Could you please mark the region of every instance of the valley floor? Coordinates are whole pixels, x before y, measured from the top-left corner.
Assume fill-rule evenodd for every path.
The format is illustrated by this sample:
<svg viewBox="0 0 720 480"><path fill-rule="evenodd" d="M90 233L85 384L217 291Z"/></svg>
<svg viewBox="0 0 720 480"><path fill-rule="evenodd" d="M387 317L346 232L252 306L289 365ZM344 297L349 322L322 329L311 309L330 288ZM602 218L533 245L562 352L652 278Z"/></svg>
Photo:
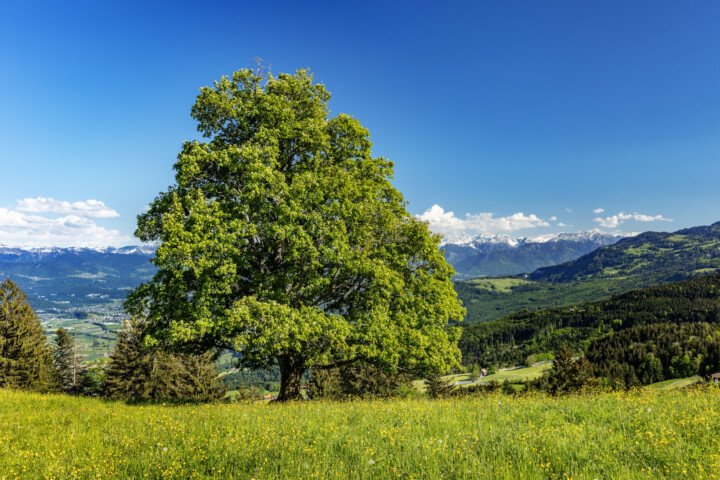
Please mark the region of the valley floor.
<svg viewBox="0 0 720 480"><path fill-rule="evenodd" d="M162 406L131 406L117 402L0 390L0 479L131 478L231 478L235 479L340 478L469 478L515 479L588 478L720 478L720 388L690 390L650 390L628 394L613 393L554 399L543 396L515 397L496 395L463 399L439 400L417 399L337 403L305 402L290 405L246 404Z"/></svg>

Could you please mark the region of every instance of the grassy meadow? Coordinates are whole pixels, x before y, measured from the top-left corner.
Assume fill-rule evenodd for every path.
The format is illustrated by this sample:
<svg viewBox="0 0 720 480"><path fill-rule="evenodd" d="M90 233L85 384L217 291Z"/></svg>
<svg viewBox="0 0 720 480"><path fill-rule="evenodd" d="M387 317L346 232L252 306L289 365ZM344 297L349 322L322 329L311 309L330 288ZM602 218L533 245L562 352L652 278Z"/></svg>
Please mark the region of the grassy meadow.
<svg viewBox="0 0 720 480"><path fill-rule="evenodd" d="M222 478L245 479L330 478L563 479L720 478L720 388L689 390L668 390L602 394L553 399L544 396L512 397L496 395L463 399L433 400L424 399L361 401L342 403L304 402L293 404L131 405L117 402L0 390L0 479Z"/></svg>

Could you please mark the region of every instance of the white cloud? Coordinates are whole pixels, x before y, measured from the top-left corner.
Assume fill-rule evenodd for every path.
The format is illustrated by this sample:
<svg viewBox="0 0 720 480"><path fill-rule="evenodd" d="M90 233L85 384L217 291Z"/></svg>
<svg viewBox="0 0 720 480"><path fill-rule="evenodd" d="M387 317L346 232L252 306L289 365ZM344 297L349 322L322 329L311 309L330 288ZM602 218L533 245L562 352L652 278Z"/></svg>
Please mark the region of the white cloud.
<svg viewBox="0 0 720 480"><path fill-rule="evenodd" d="M36 198L26 198L18 201L17 211L36 213L52 213L64 215L72 215L82 217L105 218L112 218L120 216L116 211L108 207L101 201L90 199L86 201L66 202L68 201L59 201L52 198L38 197Z"/></svg>
<svg viewBox="0 0 720 480"><path fill-rule="evenodd" d="M553 216L548 220L553 221L557 221L557 217L555 216Z"/></svg>
<svg viewBox="0 0 720 480"><path fill-rule="evenodd" d="M558 221L557 226L562 227L566 227L567 225L561 222L559 222Z"/></svg>
<svg viewBox="0 0 720 480"><path fill-rule="evenodd" d="M129 235L122 234L117 230L105 228L88 217L106 218L119 215L115 211L105 206L103 202L95 201L68 203L38 197L38 199L25 199L18 202L19 206L15 211L0 207L0 244L24 247L65 246L121 246L135 243ZM58 217L47 216L60 211L74 211L78 214L68 214ZM30 215L22 211L45 214L45 215Z"/></svg>
<svg viewBox="0 0 720 480"><path fill-rule="evenodd" d="M598 214L603 213L605 210L602 208L598 208L593 210L593 213Z"/></svg>
<svg viewBox="0 0 720 480"><path fill-rule="evenodd" d="M505 217L494 217L493 213L466 214L464 218L455 217L454 212L445 212L443 208L438 205L433 206L415 218L428 222L431 230L435 232L444 234L465 232L472 233L508 232L522 229L549 226L549 223L533 214L527 216L521 212Z"/></svg>
<svg viewBox="0 0 720 480"><path fill-rule="evenodd" d="M569 208L567 208L564 210L568 213L573 213L573 210Z"/></svg>
<svg viewBox="0 0 720 480"><path fill-rule="evenodd" d="M671 222L674 220L665 218L661 215L649 216L651 215L640 214L636 212L632 214L628 214L621 212L616 215L609 216L604 218L599 217L594 219L593 221L598 223L602 226L608 228L615 228L622 224L628 220L633 220L643 222L662 221Z"/></svg>

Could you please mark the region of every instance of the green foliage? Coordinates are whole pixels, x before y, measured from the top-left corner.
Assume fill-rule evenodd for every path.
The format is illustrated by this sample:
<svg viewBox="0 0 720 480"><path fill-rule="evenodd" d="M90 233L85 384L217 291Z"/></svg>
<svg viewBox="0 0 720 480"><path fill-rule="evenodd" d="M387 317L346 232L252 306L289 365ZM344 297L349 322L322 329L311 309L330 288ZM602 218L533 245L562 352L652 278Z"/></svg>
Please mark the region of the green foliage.
<svg viewBox="0 0 720 480"><path fill-rule="evenodd" d="M471 325L465 328L459 344L465 362L487 364L497 363L514 365L524 362L529 355L556 351L563 343L572 349L586 351L593 340L603 337L613 332L625 330L638 325L648 325L660 323L686 323L699 322L720 323L720 303L716 300L720 294L720 275L717 274L630 292L601 301L534 312L522 312L494 321Z"/></svg>
<svg viewBox="0 0 720 480"><path fill-rule="evenodd" d="M242 354L243 365L262 369L277 364L282 372L280 400L299 398L302 372L316 365L327 367L356 360L370 361L395 369L422 371L448 368L459 364L458 329L447 327L448 321L461 321L464 313L450 280L454 273L438 249L440 239L406 211L402 195L391 185L392 163L381 157L372 158L368 131L348 114L329 118L327 103L331 95L304 70L275 77L260 69L241 70L202 90L191 112L208 142L185 142L174 167L176 184L156 198L147 213L138 216L138 238L160 243L154 263L159 269L151 282L142 285L129 296L126 306L131 313L149 318L148 341L194 349L231 348Z"/></svg>
<svg viewBox="0 0 720 480"><path fill-rule="evenodd" d="M697 227L673 233L647 232L637 236L626 238L613 245L600 248L573 261L558 265L540 268L531 274L513 277L485 278L455 283L455 287L467 310L466 323L491 321L524 310L533 311L594 301L634 290L714 273L720 271L720 221L710 226Z"/></svg>
<svg viewBox="0 0 720 480"><path fill-rule="evenodd" d="M481 367L477 364L472 364L469 374L470 380L474 382L478 380L482 377Z"/></svg>
<svg viewBox="0 0 720 480"><path fill-rule="evenodd" d="M697 375L704 377L720 371L720 325L704 323L683 323L679 324L661 323L650 325L639 325L594 341L588 349L586 356L596 367L598 375L605 378L608 384L620 388L634 384L648 385L668 379L677 379Z"/></svg>
<svg viewBox="0 0 720 480"><path fill-rule="evenodd" d="M105 395L107 390L106 373L106 368L110 361L110 357L101 357L93 361L88 363L85 388L85 394L92 396L101 396Z"/></svg>
<svg viewBox="0 0 720 480"><path fill-rule="evenodd" d="M12 388L45 391L53 389L55 385L55 378L51 355L39 320L28 303L25 295L15 283L8 279L0 285L0 388Z"/></svg>
<svg viewBox="0 0 720 480"><path fill-rule="evenodd" d="M65 393L77 395L83 393L89 386L89 380L87 372L87 367L76 343L74 338L65 329L61 328L56 331L54 344L52 347L52 353L55 366L57 372L60 390Z"/></svg>
<svg viewBox="0 0 720 480"><path fill-rule="evenodd" d="M598 387L599 383L594 376L593 367L589 361L584 357L574 358L572 351L563 345L556 353L555 359L553 363L553 369L549 375L547 380L547 392L554 396L567 394L580 393L586 390Z"/></svg>
<svg viewBox="0 0 720 480"><path fill-rule="evenodd" d="M401 386L409 384L412 379L409 375L396 372L389 372L374 364L357 362L345 366L328 369L316 369L312 372L308 395L314 398L334 399L361 398L385 398L397 395Z"/></svg>
<svg viewBox="0 0 720 480"><path fill-rule="evenodd" d="M445 379L444 375L437 371L434 371L429 374L425 380L425 392L432 398L440 398L448 396L456 389L452 381Z"/></svg>
<svg viewBox="0 0 720 480"><path fill-rule="evenodd" d="M218 380L213 356L211 352L198 355L192 354L174 354L162 351L156 348L145 348L142 341L142 335L146 324L137 320L131 320L118 335L118 341L110 357L110 361L105 370L105 380L108 394L111 398L128 399L212 401L223 397L227 388Z"/></svg>
<svg viewBox="0 0 720 480"><path fill-rule="evenodd" d="M533 364L541 362L547 362L555 359L555 355L549 352L540 353L529 355L525 360L525 365L530 368Z"/></svg>

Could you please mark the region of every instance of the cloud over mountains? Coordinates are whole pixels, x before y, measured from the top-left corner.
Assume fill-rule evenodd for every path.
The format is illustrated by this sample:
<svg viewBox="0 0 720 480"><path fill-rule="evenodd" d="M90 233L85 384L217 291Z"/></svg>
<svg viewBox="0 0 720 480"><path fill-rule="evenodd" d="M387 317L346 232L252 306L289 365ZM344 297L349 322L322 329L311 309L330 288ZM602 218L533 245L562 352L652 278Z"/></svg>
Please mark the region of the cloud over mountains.
<svg viewBox="0 0 720 480"><path fill-rule="evenodd" d="M452 212L447 212L440 206L436 204L423 213L415 216L420 220L428 222L431 230L438 233L454 233L509 232L523 229L549 226L549 223L534 214L526 215L520 212L504 217L497 217L492 213L465 214L465 218L459 218Z"/></svg>
<svg viewBox="0 0 720 480"><path fill-rule="evenodd" d="M98 225L94 219L106 219L119 217L118 212L107 206L101 201L92 199L74 202L60 201L51 198L37 197L18 200L15 209L0 208L0 244L29 247L44 246L115 246L124 245L134 242L132 238L115 230Z"/></svg>

